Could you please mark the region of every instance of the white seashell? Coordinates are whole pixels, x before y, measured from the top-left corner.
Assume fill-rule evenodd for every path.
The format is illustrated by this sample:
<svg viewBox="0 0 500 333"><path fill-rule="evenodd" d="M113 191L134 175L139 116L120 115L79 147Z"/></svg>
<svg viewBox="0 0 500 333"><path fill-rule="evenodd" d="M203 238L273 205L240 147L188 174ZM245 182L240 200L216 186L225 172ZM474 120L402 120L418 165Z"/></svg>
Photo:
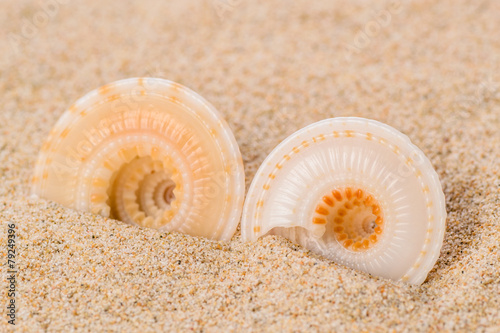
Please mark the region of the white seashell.
<svg viewBox="0 0 500 333"><path fill-rule="evenodd" d="M298 131L277 146L265 160L256 174L248 193L243 212L241 229L243 241L253 241L266 234L280 235L336 262L374 275L415 284L422 283L438 258L444 235L446 216L444 195L437 175L428 159L407 137L391 127L372 120L357 118L336 118L317 122Z"/></svg>
<svg viewBox="0 0 500 333"><path fill-rule="evenodd" d="M37 195L75 209L118 219L131 224L215 239L229 240L236 230L244 200L244 174L241 156L234 136L226 123L214 107L201 97L184 86L166 80L149 78L138 78L118 81L93 91L77 101L61 118L53 129L40 154L33 179L32 192Z"/></svg>

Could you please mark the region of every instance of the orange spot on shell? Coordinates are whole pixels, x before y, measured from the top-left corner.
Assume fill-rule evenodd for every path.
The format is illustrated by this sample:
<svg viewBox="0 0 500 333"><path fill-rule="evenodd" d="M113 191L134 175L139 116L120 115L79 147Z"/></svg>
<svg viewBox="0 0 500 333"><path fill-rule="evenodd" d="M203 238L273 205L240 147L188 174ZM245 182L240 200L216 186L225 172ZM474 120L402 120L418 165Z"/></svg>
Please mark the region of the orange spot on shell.
<svg viewBox="0 0 500 333"><path fill-rule="evenodd" d="M182 104L182 103L179 98L178 98L175 96L169 96L169 99L175 103L178 104Z"/></svg>
<svg viewBox="0 0 500 333"><path fill-rule="evenodd" d="M100 95L104 95L108 94L111 89L111 86L109 85L105 85L101 87L98 90L98 91Z"/></svg>
<svg viewBox="0 0 500 333"><path fill-rule="evenodd" d="M316 224L326 224L326 220L322 218L317 218L317 217L313 219L313 223Z"/></svg>
<svg viewBox="0 0 500 333"><path fill-rule="evenodd" d="M105 160L107 161L104 161L103 166L108 169L112 171L114 171L114 168L112 164L109 160Z"/></svg>
<svg viewBox="0 0 500 333"><path fill-rule="evenodd" d="M105 201L106 199L106 197L102 194L93 194L90 199L92 203L96 203Z"/></svg>
<svg viewBox="0 0 500 333"><path fill-rule="evenodd" d="M326 208L320 205L319 204L316 208L315 212L322 215L327 215L329 212Z"/></svg>
<svg viewBox="0 0 500 333"><path fill-rule="evenodd" d="M120 95L116 94L114 95L108 96L107 99L108 102L113 101L120 99Z"/></svg>
<svg viewBox="0 0 500 333"><path fill-rule="evenodd" d="M322 197L323 202L327 204L328 206L333 207L334 205L334 203L333 198L332 198L328 196L323 196L323 199Z"/></svg>
<svg viewBox="0 0 500 333"><path fill-rule="evenodd" d="M94 178L92 184L93 186L98 187L104 187L108 186L109 183L103 179L101 178Z"/></svg>
<svg viewBox="0 0 500 333"><path fill-rule="evenodd" d="M338 190L334 190L333 192L332 190L332 194L335 198L336 199L339 201L342 200L342 196L340 192Z"/></svg>
<svg viewBox="0 0 500 333"><path fill-rule="evenodd" d="M59 135L63 138L66 138L68 135L70 131L70 129L69 128L65 128L61 134Z"/></svg>

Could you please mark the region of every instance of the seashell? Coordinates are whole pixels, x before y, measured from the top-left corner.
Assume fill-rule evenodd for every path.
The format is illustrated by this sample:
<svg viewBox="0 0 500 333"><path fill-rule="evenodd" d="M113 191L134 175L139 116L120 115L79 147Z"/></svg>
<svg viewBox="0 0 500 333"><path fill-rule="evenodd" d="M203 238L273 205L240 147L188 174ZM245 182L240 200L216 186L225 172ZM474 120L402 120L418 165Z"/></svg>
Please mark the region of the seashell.
<svg viewBox="0 0 500 333"><path fill-rule="evenodd" d="M378 276L420 285L437 260L443 240L446 216L444 195L437 175L428 159L407 137L393 128L372 120L352 117L329 119L312 124L293 134L275 148L259 168L248 192L243 212L241 227L243 241L251 241L268 234L280 235L314 252L343 265Z"/></svg>
<svg viewBox="0 0 500 333"><path fill-rule="evenodd" d="M197 94L183 86L167 80L151 78L135 78L114 82L93 91L80 99L65 112L51 132L40 153L32 182L32 193L74 209L117 219L130 224L221 240L229 240L236 230L240 218L244 197L244 174L241 156L235 139L227 124L215 108Z"/></svg>

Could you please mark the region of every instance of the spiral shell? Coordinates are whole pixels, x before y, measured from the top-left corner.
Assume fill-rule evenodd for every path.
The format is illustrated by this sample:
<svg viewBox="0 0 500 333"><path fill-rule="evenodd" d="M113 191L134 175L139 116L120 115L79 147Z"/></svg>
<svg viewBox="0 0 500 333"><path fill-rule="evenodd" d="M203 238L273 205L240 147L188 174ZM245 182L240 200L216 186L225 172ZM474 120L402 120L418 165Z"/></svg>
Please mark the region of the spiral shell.
<svg viewBox="0 0 500 333"><path fill-rule="evenodd" d="M51 132L40 153L32 182L32 193L75 209L114 218L130 224L222 240L229 240L237 229L244 198L244 176L242 160L236 141L230 129L217 110L201 97L184 86L166 80L150 78L135 78L115 82L93 91L80 99L65 112Z"/></svg>
<svg viewBox="0 0 500 333"><path fill-rule="evenodd" d="M260 167L250 187L244 207L241 227L243 240L252 241L266 234L281 235L317 253L346 266L386 278L405 281L412 284L421 284L437 260L442 245L446 219L445 200L438 177L429 160L407 137L391 127L372 120L357 118L337 118L324 120L306 127L290 136L273 150Z"/></svg>

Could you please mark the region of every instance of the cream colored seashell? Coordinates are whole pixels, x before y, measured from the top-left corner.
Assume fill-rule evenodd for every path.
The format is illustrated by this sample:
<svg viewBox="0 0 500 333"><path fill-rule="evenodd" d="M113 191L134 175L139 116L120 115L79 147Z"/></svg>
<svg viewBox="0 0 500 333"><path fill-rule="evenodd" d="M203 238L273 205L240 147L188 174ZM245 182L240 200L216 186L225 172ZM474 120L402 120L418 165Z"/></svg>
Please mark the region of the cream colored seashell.
<svg viewBox="0 0 500 333"><path fill-rule="evenodd" d="M438 258L444 235L446 215L444 195L437 175L428 159L407 137L391 127L372 120L357 118L335 118L318 122L296 132L275 148L263 163L255 176L248 193L243 212L241 231L243 240L253 241L266 234L280 235L336 262L374 275L415 284L422 283Z"/></svg>
<svg viewBox="0 0 500 333"><path fill-rule="evenodd" d="M240 218L244 197L244 176L242 160L236 141L230 129L219 113L204 99L184 86L166 80L150 78L138 78L118 81L91 92L73 104L57 123L43 147L37 163L32 188L33 193L71 208L121 220L130 224L222 240L229 240L235 232Z"/></svg>

